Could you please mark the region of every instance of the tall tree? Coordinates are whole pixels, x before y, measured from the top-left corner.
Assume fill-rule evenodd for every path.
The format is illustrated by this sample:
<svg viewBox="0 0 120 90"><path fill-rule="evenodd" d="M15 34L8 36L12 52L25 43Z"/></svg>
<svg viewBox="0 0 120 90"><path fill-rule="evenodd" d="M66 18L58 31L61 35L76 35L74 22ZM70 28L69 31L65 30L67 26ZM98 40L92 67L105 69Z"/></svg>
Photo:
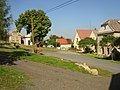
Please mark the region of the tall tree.
<svg viewBox="0 0 120 90"><path fill-rule="evenodd" d="M16 25L18 31L20 32L22 28L25 28L27 32L27 34L32 33L32 42L34 46L36 43L40 43L50 30L51 24L51 23L50 19L46 15L43 10L27 10L27 11L23 13L20 15L19 14L19 18L15 21L15 25Z"/></svg>
<svg viewBox="0 0 120 90"><path fill-rule="evenodd" d="M7 14L9 14L10 7L7 2L7 0L0 0L0 39L2 40L6 40L7 34L9 30L9 27L11 23L12 17L12 16Z"/></svg>

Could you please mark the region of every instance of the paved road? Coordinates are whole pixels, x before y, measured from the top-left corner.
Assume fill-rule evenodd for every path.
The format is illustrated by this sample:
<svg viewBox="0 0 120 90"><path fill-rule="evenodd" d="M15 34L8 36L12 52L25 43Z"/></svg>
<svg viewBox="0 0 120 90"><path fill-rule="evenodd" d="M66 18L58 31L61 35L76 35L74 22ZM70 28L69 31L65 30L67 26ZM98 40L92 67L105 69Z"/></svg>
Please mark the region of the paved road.
<svg viewBox="0 0 120 90"><path fill-rule="evenodd" d="M93 66L98 67L103 69L108 70L115 73L120 73L120 64L113 63L104 61L97 59L84 56L74 52L66 51L60 51L54 52L46 51L42 51L42 52L44 55L57 57L63 59L69 60L73 62L85 63L89 65L89 66Z"/></svg>
<svg viewBox="0 0 120 90"><path fill-rule="evenodd" d="M20 60L14 63L18 64L10 66L16 69L26 73L26 74L30 76L33 83L29 85L28 85L22 90L108 90L110 85L111 79L112 78L108 78L97 76L93 76L88 74L84 74L77 72L75 72L68 70L63 69L50 66L43 64L37 63L30 61L25 61L21 60L20 62Z"/></svg>

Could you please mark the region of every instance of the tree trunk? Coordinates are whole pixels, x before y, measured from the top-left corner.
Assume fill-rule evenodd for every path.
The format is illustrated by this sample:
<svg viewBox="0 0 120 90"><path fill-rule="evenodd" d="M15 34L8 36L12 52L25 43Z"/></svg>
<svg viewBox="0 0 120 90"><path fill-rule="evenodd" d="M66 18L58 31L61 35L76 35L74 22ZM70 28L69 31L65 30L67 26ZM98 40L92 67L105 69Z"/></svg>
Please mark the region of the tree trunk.
<svg viewBox="0 0 120 90"><path fill-rule="evenodd" d="M34 35L34 26L33 17L31 17L31 22L32 34L32 40L33 48L33 52L35 52L35 48Z"/></svg>

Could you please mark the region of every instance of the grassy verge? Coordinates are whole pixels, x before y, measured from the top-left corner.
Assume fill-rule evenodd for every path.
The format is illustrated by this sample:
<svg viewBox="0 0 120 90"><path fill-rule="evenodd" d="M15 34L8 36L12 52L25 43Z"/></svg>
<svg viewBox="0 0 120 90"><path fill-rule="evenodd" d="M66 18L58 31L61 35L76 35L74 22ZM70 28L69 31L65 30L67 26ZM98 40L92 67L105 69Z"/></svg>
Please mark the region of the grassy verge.
<svg viewBox="0 0 120 90"><path fill-rule="evenodd" d="M84 69L77 67L78 66L73 63L68 61L65 61L65 60L53 57L41 55L39 54L32 54L32 52L30 56L21 56L22 59L25 59L40 63L53 66L66 69L69 69L73 71L77 71L85 73L87 73Z"/></svg>
<svg viewBox="0 0 120 90"><path fill-rule="evenodd" d="M47 56L36 54L32 54L29 56L23 56L20 58L30 60L36 62L45 64L53 66L62 68L67 69L69 69L73 71L76 71L84 73L88 73L88 72L84 70L85 69L79 67L72 62L66 61L67 60L62 60L58 58ZM95 68L99 71L99 75L102 76L108 77L112 75L113 73L106 70L100 69L101 68L92 67L90 68Z"/></svg>
<svg viewBox="0 0 120 90"><path fill-rule="evenodd" d="M54 48L42 48L42 50L54 52L58 51L58 49Z"/></svg>
<svg viewBox="0 0 120 90"><path fill-rule="evenodd" d="M57 58L48 56L41 55L39 54L35 54L24 51L26 50L20 49L6 48L1 48L0 51L0 53L11 56L18 57L22 59L30 60L36 62L45 64L61 68L68 69L73 70L71 71L76 71L84 73L87 73L87 71L86 71L82 68L80 68L72 62L71 62ZM110 76L114 73L111 73L111 72L100 69L99 70L99 75L104 76ZM97 69L99 68L94 67Z"/></svg>
<svg viewBox="0 0 120 90"><path fill-rule="evenodd" d="M0 90L21 90L22 89L24 84L26 84L28 80L27 76L23 73L17 71L13 69L11 69L5 66L0 66Z"/></svg>
<svg viewBox="0 0 120 90"><path fill-rule="evenodd" d="M49 51L56 52L58 50L56 48L52 48L40 47L40 50ZM31 45L28 46L24 45L20 45L21 48L32 50L33 48L33 46Z"/></svg>

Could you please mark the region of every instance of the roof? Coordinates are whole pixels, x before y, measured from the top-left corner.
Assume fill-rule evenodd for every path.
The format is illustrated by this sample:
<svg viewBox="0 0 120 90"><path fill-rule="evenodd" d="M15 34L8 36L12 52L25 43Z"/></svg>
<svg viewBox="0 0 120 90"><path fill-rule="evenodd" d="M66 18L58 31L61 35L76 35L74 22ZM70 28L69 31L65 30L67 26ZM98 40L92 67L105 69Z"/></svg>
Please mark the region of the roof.
<svg viewBox="0 0 120 90"><path fill-rule="evenodd" d="M21 36L23 35L16 30L18 29L14 29L10 34L9 32L10 37L13 33L16 34L16 33L20 36Z"/></svg>
<svg viewBox="0 0 120 90"><path fill-rule="evenodd" d="M90 36L92 32L95 33L98 31L96 30L82 30L78 29L77 32L80 38L81 39L85 39L85 38Z"/></svg>
<svg viewBox="0 0 120 90"><path fill-rule="evenodd" d="M104 26L109 25L111 27L112 31L115 31L120 32L120 19L112 19L108 20L100 26Z"/></svg>
<svg viewBox="0 0 120 90"><path fill-rule="evenodd" d="M59 38L55 40L57 41L56 42L60 43L61 44L71 44L72 42L72 40L71 39Z"/></svg>

